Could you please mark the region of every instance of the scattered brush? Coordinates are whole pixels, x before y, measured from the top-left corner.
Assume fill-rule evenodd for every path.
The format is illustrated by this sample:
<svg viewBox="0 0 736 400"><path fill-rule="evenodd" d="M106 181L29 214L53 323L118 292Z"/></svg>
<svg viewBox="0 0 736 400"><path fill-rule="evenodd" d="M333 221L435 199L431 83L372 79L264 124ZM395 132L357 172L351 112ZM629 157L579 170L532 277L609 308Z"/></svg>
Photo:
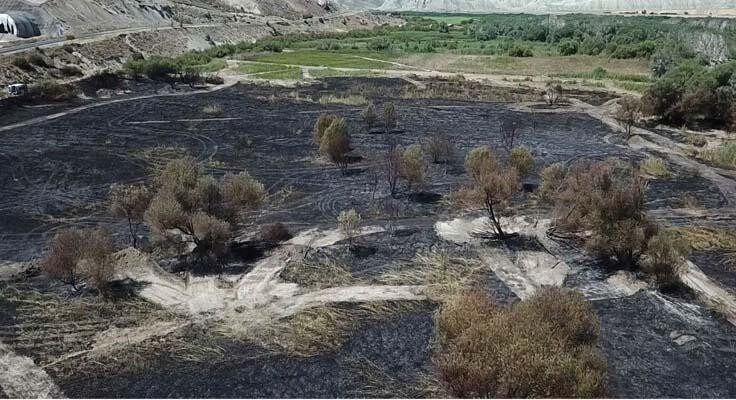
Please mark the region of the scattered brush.
<svg viewBox="0 0 736 400"><path fill-rule="evenodd" d="M697 227L692 227L685 226L681 227L668 228L674 232L688 243L691 249L696 250L736 250L736 231L724 229Z"/></svg>
<svg viewBox="0 0 736 400"><path fill-rule="evenodd" d="M449 397L438 380L428 373L410 371L397 373L386 369L379 364L363 356L357 356L341 362L341 367L350 371L361 383L361 388L353 393L356 397L385 398L444 398Z"/></svg>
<svg viewBox="0 0 736 400"><path fill-rule="evenodd" d="M309 357L327 351L334 351L341 347L349 332L355 317L354 312L332 305L322 305L307 309L286 319L266 325L249 332L248 336L271 350L303 357Z"/></svg>
<svg viewBox="0 0 736 400"><path fill-rule="evenodd" d="M639 168L641 175L651 177L661 177L670 175L666 162L660 158L656 158L650 157L640 163Z"/></svg>
<svg viewBox="0 0 736 400"><path fill-rule="evenodd" d="M703 149L698 152L698 157L703 160L718 167L732 169L736 169L736 142L729 142L713 148Z"/></svg>
<svg viewBox="0 0 736 400"><path fill-rule="evenodd" d="M317 288L322 288L349 285L357 282L348 267L338 261L325 256L319 256L305 259L292 260L281 273L281 277L287 281L292 282L296 282L303 286Z"/></svg>
<svg viewBox="0 0 736 400"><path fill-rule="evenodd" d="M205 106L204 106L202 110L203 113L206 114L213 115L217 115L222 114L223 111L221 106L218 104L209 104Z"/></svg>
<svg viewBox="0 0 736 400"><path fill-rule="evenodd" d="M368 104L368 100L364 97L359 95L337 96L330 94L328 95L324 95L319 98L319 103L324 105L327 104L338 104L355 106L364 105Z"/></svg>
<svg viewBox="0 0 736 400"><path fill-rule="evenodd" d="M442 291L453 292L458 289L470 286L479 280L487 268L479 259L457 256L453 257L445 253L435 252L419 253L410 261L399 264L392 269L385 272L376 279L378 283L394 285L421 285L436 286Z"/></svg>

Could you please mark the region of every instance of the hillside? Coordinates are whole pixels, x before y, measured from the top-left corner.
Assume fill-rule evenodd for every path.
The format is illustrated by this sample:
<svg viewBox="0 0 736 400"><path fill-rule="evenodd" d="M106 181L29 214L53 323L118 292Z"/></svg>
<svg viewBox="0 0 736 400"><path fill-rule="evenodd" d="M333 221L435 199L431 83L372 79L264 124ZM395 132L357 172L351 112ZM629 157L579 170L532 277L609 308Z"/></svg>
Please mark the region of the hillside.
<svg viewBox="0 0 736 400"><path fill-rule="evenodd" d="M699 13L706 13L711 10L735 8L733 1L721 0L385 0L379 9L390 10L434 11L461 12L617 12L646 10L651 11L695 11Z"/></svg>

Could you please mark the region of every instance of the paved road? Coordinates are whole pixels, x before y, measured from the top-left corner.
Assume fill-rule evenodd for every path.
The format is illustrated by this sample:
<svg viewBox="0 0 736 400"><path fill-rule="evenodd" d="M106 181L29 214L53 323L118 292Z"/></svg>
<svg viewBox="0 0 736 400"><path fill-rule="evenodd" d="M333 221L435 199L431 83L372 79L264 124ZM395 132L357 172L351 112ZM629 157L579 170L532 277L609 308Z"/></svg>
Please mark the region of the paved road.
<svg viewBox="0 0 736 400"><path fill-rule="evenodd" d="M35 47L49 47L53 45L61 45L70 42L79 40L102 39L115 36L121 34L125 34L141 32L174 29L179 29L179 26L174 27L170 26L160 26L158 27L142 27L128 28L78 35L72 40L67 40L65 37L53 38L30 42L26 42L10 46L0 47L0 54L10 54L23 51ZM183 28L215 27L224 25L222 24L213 23L211 24L200 24L184 25Z"/></svg>

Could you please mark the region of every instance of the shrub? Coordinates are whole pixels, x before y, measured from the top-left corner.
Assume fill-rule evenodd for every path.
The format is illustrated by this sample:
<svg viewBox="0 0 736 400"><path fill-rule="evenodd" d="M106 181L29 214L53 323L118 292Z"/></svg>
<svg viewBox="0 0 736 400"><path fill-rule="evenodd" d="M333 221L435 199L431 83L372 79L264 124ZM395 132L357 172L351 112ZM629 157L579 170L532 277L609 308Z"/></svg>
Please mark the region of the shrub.
<svg viewBox="0 0 736 400"><path fill-rule="evenodd" d="M370 102L366 107L361 113L361 116L366 127L369 132L375 124L378 118L376 113L374 104Z"/></svg>
<svg viewBox="0 0 736 400"><path fill-rule="evenodd" d="M325 114L319 116L315 124L313 131L313 136L314 142L317 146L321 146L323 136L328 127L338 118L336 115L323 115Z"/></svg>
<svg viewBox="0 0 736 400"><path fill-rule="evenodd" d="M426 143L426 149L431 158L433 163L449 163L452 161L455 151L454 146L448 135L441 133L440 133L430 135Z"/></svg>
<svg viewBox="0 0 736 400"><path fill-rule="evenodd" d="M680 275L686 268L687 257L689 250L687 243L679 237L675 232L663 230L650 238L647 247L646 260L644 264L644 270L653 276L656 282L661 289L674 289L681 285Z"/></svg>
<svg viewBox="0 0 736 400"><path fill-rule="evenodd" d="M393 103L385 103L383 110L385 128L386 134L397 128L398 123L398 118L395 106Z"/></svg>
<svg viewBox="0 0 736 400"><path fill-rule="evenodd" d="M344 118L336 118L325 131L320 144L320 153L339 166L344 175L346 171L348 161L346 155L350 150L350 143L347 129L347 125Z"/></svg>
<svg viewBox="0 0 736 400"><path fill-rule="evenodd" d="M545 203L552 203L560 188L565 177L565 172L562 163L554 163L544 168L540 174L540 183L538 191L538 196L541 201Z"/></svg>
<svg viewBox="0 0 736 400"><path fill-rule="evenodd" d="M67 84L61 84L51 80L43 80L35 84L30 86L29 91L30 95L35 98L53 101L61 101L70 100L76 97L79 93L79 89L73 85Z"/></svg>
<svg viewBox="0 0 736 400"><path fill-rule="evenodd" d="M240 215L242 210L253 210L260 206L265 199L266 195L265 186L259 181L246 172L242 172L236 175L229 173L223 177L222 186L222 198L227 215L233 217Z"/></svg>
<svg viewBox="0 0 736 400"><path fill-rule="evenodd" d="M29 71L33 69L32 65L31 64L26 57L16 57L12 60L12 64L17 67L23 70Z"/></svg>
<svg viewBox="0 0 736 400"><path fill-rule="evenodd" d="M580 46L580 43L576 40L571 39L567 39L560 42L558 46L559 51L560 55L565 56L569 56L577 54Z"/></svg>
<svg viewBox="0 0 736 400"><path fill-rule="evenodd" d="M318 50L327 51L333 51L340 50L341 47L338 41L334 40L323 40L325 41L320 41L317 47Z"/></svg>
<svg viewBox="0 0 736 400"><path fill-rule="evenodd" d="M120 218L126 218L133 247L137 247L138 234L138 227L143 221L143 216L151 200L151 193L144 185L136 184L115 184L111 187L110 198L110 209L113 215Z"/></svg>
<svg viewBox="0 0 736 400"><path fill-rule="evenodd" d="M641 256L646 250L647 242L657 229L646 220L644 210L644 184L636 172L630 165L608 161L606 162L581 162L576 164L563 182L561 190L556 197L557 224L570 229L580 229L591 230L592 234L587 241L589 249L606 259L615 259L619 266L626 268L636 267Z"/></svg>
<svg viewBox="0 0 736 400"><path fill-rule="evenodd" d="M83 230L69 228L62 230L55 234L49 243L47 252L40 262L41 269L49 275L75 287L75 289L78 282L78 270L77 265L82 255L82 247L85 239Z"/></svg>
<svg viewBox="0 0 736 400"><path fill-rule="evenodd" d="M579 52L582 54L596 56L600 54L605 48L605 41L602 37L598 36L587 36L580 45Z"/></svg>
<svg viewBox="0 0 736 400"><path fill-rule="evenodd" d="M437 337L433 360L439 371L440 377L454 397L491 398L556 397L561 398L604 397L606 393L606 361L595 348L599 332L598 322L590 305L577 293L556 287L541 290L530 299L508 306L498 306L484 293L474 291L457 294L446 301L437 312L435 318Z"/></svg>
<svg viewBox="0 0 736 400"><path fill-rule="evenodd" d="M515 168L517 172L520 177L524 177L528 175L531 171L534 165L534 160L530 150L526 147L522 146L517 146L512 149L509 158L509 162L511 167Z"/></svg>
<svg viewBox="0 0 736 400"><path fill-rule="evenodd" d="M592 71L592 75L593 79L597 80L601 80L606 78L608 75L608 71L602 67L598 66Z"/></svg>
<svg viewBox="0 0 736 400"><path fill-rule="evenodd" d="M409 190L413 187L421 186L424 183L426 176L427 165L424 159L424 154L421 146L415 144L409 146L403 151L401 161L401 177L406 180Z"/></svg>
<svg viewBox="0 0 736 400"><path fill-rule="evenodd" d="M390 42L387 39L383 38L377 38L368 42L367 47L368 50L379 51L387 50L390 46Z"/></svg>
<svg viewBox="0 0 736 400"><path fill-rule="evenodd" d="M631 135L631 130L634 125L639 122L639 121L643 115L642 108L642 102L638 99L632 96L623 97L619 102L619 106L614 115L614 117L625 130L628 139Z"/></svg>
<svg viewBox="0 0 736 400"><path fill-rule="evenodd" d="M357 232L361 221L361 217L359 213L353 209L345 210L340 212L337 219L339 228L348 240L351 245L353 240Z"/></svg>
<svg viewBox="0 0 736 400"><path fill-rule="evenodd" d="M466 157L465 164L466 169L471 179L470 185L463 190L462 196L465 207L478 207L484 210L492 223L499 238L504 240L506 236L500 225L500 212L508 206L512 197L518 191L518 174L514 168L504 168L500 165L491 149L486 146L481 146L470 151Z"/></svg>
<svg viewBox="0 0 736 400"><path fill-rule="evenodd" d="M100 229L81 229L69 228L59 232L50 241L48 251L40 263L41 269L51 276L71 285L75 288L81 278L84 278L89 286L97 290L102 295L106 295L107 285L113 274L113 268L110 256L114 249L111 237L107 231Z"/></svg>
<svg viewBox="0 0 736 400"><path fill-rule="evenodd" d="M384 170L387 182L388 183L391 196L396 197L398 182L401 175L401 169L403 150L402 148L394 143L391 143L387 148L384 160Z"/></svg>
<svg viewBox="0 0 736 400"><path fill-rule="evenodd" d="M531 48L527 46L518 44L514 44L508 51L508 55L511 57L533 57L533 52Z"/></svg>
<svg viewBox="0 0 736 400"><path fill-rule="evenodd" d="M503 118L500 125L500 131L502 139L503 146L506 151L510 153L514 147L516 139L520 136L521 132L522 124L521 120L513 117L509 117L507 118Z"/></svg>
<svg viewBox="0 0 736 400"><path fill-rule="evenodd" d="M181 204L183 210L190 211L195 209L198 201L195 190L201 173L201 167L193 157L184 157L171 160L160 169L154 178L154 183L158 186L160 191L171 194L175 200Z"/></svg>
<svg viewBox="0 0 736 400"><path fill-rule="evenodd" d="M44 68L44 67L48 67L48 65L45 60L40 54L34 53L28 56L28 61L30 64L38 66Z"/></svg>
<svg viewBox="0 0 736 400"><path fill-rule="evenodd" d="M201 255L205 255L217 259L226 253L231 233L229 224L203 212L199 211L194 214L191 218L191 234L196 245L195 251Z"/></svg>
<svg viewBox="0 0 736 400"><path fill-rule="evenodd" d="M83 246L81 259L79 261L80 272L84 275L87 285L98 291L98 293L104 297L108 295L109 284L114 275L114 266L112 260L112 256L114 249L112 238L109 232L103 229L95 229L87 232Z"/></svg>
<svg viewBox="0 0 736 400"><path fill-rule="evenodd" d="M562 86L558 83L548 82L544 93L544 97L547 104L551 106L556 105L559 101L562 94L563 90Z"/></svg>
<svg viewBox="0 0 736 400"><path fill-rule="evenodd" d="M268 224L261 227L261 232L260 236L262 240L266 241L275 242L280 242L288 240L292 238L292 235L286 227L281 223L275 223L271 224Z"/></svg>
<svg viewBox="0 0 736 400"><path fill-rule="evenodd" d="M192 194L194 209L200 209L210 214L215 214L219 212L223 198L222 191L220 185L214 177L210 176L202 176L198 178L197 183Z"/></svg>

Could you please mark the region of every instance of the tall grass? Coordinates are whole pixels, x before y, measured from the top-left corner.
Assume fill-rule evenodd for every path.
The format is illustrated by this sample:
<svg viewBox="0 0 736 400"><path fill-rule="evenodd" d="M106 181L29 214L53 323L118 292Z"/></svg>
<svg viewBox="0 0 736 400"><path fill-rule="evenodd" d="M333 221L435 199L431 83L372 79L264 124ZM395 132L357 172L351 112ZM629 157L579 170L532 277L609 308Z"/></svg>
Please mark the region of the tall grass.
<svg viewBox="0 0 736 400"><path fill-rule="evenodd" d="M736 142L729 142L714 148L703 149L698 152L698 157L710 163L719 167L731 169L736 169Z"/></svg>

